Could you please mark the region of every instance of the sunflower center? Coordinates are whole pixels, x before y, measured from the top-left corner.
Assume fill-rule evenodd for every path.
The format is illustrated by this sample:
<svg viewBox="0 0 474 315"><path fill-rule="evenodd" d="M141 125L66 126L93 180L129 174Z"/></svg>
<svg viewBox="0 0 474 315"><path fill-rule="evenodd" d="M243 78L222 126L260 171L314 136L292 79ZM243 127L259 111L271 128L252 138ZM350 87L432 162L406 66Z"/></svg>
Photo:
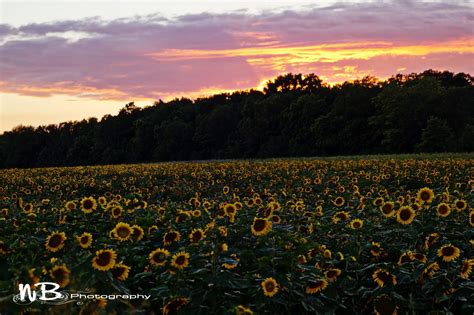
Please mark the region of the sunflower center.
<svg viewBox="0 0 474 315"><path fill-rule="evenodd" d="M448 211L448 209L446 205L443 205L439 207L439 212L442 214L446 214Z"/></svg>
<svg viewBox="0 0 474 315"><path fill-rule="evenodd" d="M153 260L158 263L159 263L163 262L166 258L166 255L162 253L157 253L153 256Z"/></svg>
<svg viewBox="0 0 474 315"><path fill-rule="evenodd" d="M133 233L134 236L136 237L140 237L142 235L142 231L140 229L136 228L134 228Z"/></svg>
<svg viewBox="0 0 474 315"><path fill-rule="evenodd" d="M121 238L125 238L130 234L130 230L126 227L119 227L117 230L117 235Z"/></svg>
<svg viewBox="0 0 474 315"><path fill-rule="evenodd" d="M383 314L394 314L397 308L396 304L389 298L385 296L384 296L377 298L374 303L374 306L378 313Z"/></svg>
<svg viewBox="0 0 474 315"><path fill-rule="evenodd" d="M275 288L275 286L273 282L266 282L265 285L266 290L270 292L272 292Z"/></svg>
<svg viewBox="0 0 474 315"><path fill-rule="evenodd" d="M455 252L454 248L450 246L448 247L443 248L442 253L445 256L452 256Z"/></svg>
<svg viewBox="0 0 474 315"><path fill-rule="evenodd" d="M117 267L112 269L112 273L115 278L117 278L121 276L125 273L125 268L121 267Z"/></svg>
<svg viewBox="0 0 474 315"><path fill-rule="evenodd" d="M52 272L54 279L61 279L67 276L68 273L62 268L58 268L60 269L57 269Z"/></svg>
<svg viewBox="0 0 474 315"><path fill-rule="evenodd" d="M430 196L429 192L423 191L420 195L421 199L424 201L428 200L430 197Z"/></svg>
<svg viewBox="0 0 474 315"><path fill-rule="evenodd" d="M383 213L387 214L391 212L392 210L392 208L390 204L384 204L382 207L382 209Z"/></svg>
<svg viewBox="0 0 474 315"><path fill-rule="evenodd" d="M179 256L177 257L175 262L176 262L177 265L183 265L185 263L186 259L184 255Z"/></svg>
<svg viewBox="0 0 474 315"><path fill-rule="evenodd" d="M391 275L387 272L380 272L378 276L379 279L384 283L386 283L391 280Z"/></svg>
<svg viewBox="0 0 474 315"><path fill-rule="evenodd" d="M88 210L93 208L93 202L90 200L85 200L83 203L83 207Z"/></svg>
<svg viewBox="0 0 474 315"><path fill-rule="evenodd" d="M400 213L400 218L404 221L405 221L409 220L411 216L411 212L408 210L402 210Z"/></svg>
<svg viewBox="0 0 474 315"><path fill-rule="evenodd" d="M329 270L331 271L328 271L326 275L327 275L328 278L333 278L337 276L337 272L333 270Z"/></svg>
<svg viewBox="0 0 474 315"><path fill-rule="evenodd" d="M83 236L81 239L81 243L83 244L87 244L88 243L89 237L87 236Z"/></svg>
<svg viewBox="0 0 474 315"><path fill-rule="evenodd" d="M176 233L172 232L171 233L167 233L165 237L165 241L168 243L170 243L174 241L176 237Z"/></svg>
<svg viewBox="0 0 474 315"><path fill-rule="evenodd" d="M61 244L62 240L62 236L58 234L56 234L52 236L49 241L49 246L55 248L53 247L57 247Z"/></svg>
<svg viewBox="0 0 474 315"><path fill-rule="evenodd" d="M111 254L108 252L102 252L104 253L100 253L97 260L97 264L101 266L105 266L109 264L111 259Z"/></svg>
<svg viewBox="0 0 474 315"><path fill-rule="evenodd" d="M194 233L192 238L193 242L195 242L199 241L202 237L202 236L200 232L196 232Z"/></svg>
<svg viewBox="0 0 474 315"><path fill-rule="evenodd" d="M402 264L405 263L410 262L410 260L407 254L403 254L400 260L400 261Z"/></svg>
<svg viewBox="0 0 474 315"><path fill-rule="evenodd" d="M254 224L254 229L257 231L261 231L265 229L265 220L261 219L257 219Z"/></svg>

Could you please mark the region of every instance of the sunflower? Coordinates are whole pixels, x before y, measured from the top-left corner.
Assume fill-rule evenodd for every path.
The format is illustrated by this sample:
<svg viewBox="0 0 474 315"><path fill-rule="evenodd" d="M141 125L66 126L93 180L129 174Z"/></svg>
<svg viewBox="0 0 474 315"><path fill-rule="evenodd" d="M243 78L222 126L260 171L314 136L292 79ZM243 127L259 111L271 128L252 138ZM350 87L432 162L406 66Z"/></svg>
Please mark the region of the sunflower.
<svg viewBox="0 0 474 315"><path fill-rule="evenodd" d="M384 199L382 197L378 197L373 200L373 205L375 206L379 206L383 204L384 203Z"/></svg>
<svg viewBox="0 0 474 315"><path fill-rule="evenodd" d="M4 208L0 210L0 216L4 216L4 217L8 216L9 209L5 208Z"/></svg>
<svg viewBox="0 0 474 315"><path fill-rule="evenodd" d="M426 237L424 243L424 249L427 250L436 242L439 237L440 237L438 233L433 233L427 236Z"/></svg>
<svg viewBox="0 0 474 315"><path fill-rule="evenodd" d="M431 203L435 196L433 191L429 188L428 187L424 187L419 190L417 194L417 200L422 204L427 204Z"/></svg>
<svg viewBox="0 0 474 315"><path fill-rule="evenodd" d="M345 221L350 219L350 214L348 212L344 211L339 211L334 214L332 218L333 223L336 224L340 221Z"/></svg>
<svg viewBox="0 0 474 315"><path fill-rule="evenodd" d="M431 278L434 274L436 271L440 270L440 267L438 263L436 262L435 262L431 264L423 270L423 275L428 277Z"/></svg>
<svg viewBox="0 0 474 315"><path fill-rule="evenodd" d="M67 238L64 232L56 232L58 231L51 233L47 238L45 243L45 247L51 252L56 252L63 248L65 244L65 241Z"/></svg>
<svg viewBox="0 0 474 315"><path fill-rule="evenodd" d="M449 215L451 212L451 208L448 204L444 203L440 203L437 207L436 209L437 213L438 216L445 217L449 216Z"/></svg>
<svg viewBox="0 0 474 315"><path fill-rule="evenodd" d="M395 209L394 211L395 205L393 202L386 202L382 204L379 209L385 217L392 217L395 213Z"/></svg>
<svg viewBox="0 0 474 315"><path fill-rule="evenodd" d="M228 250L228 245L225 243L221 244L218 246L219 251L222 252L227 252Z"/></svg>
<svg viewBox="0 0 474 315"><path fill-rule="evenodd" d="M337 252L336 255L337 255L337 259L340 261L344 261L344 259L345 259L343 254L341 252Z"/></svg>
<svg viewBox="0 0 474 315"><path fill-rule="evenodd" d="M235 309L236 313L236 315L250 315L254 314L252 310L248 307L246 307L242 305L238 305Z"/></svg>
<svg viewBox="0 0 474 315"><path fill-rule="evenodd" d="M148 228L148 234L151 235L155 233L156 233L157 229L158 231L158 227L157 225L153 225L149 227Z"/></svg>
<svg viewBox="0 0 474 315"><path fill-rule="evenodd" d="M220 226L218 230L219 230L219 234L223 237L227 237L228 233L228 229L225 227L224 226Z"/></svg>
<svg viewBox="0 0 474 315"><path fill-rule="evenodd" d="M413 221L415 217L415 211L409 206L402 206L397 212L397 221L402 224L405 225L411 224Z"/></svg>
<svg viewBox="0 0 474 315"><path fill-rule="evenodd" d="M323 216L324 212L322 206L317 206L315 209L315 215L317 216L321 216L319 217Z"/></svg>
<svg viewBox="0 0 474 315"><path fill-rule="evenodd" d="M384 285L389 284L395 285L397 282L396 276L385 270L381 269L377 269L373 274L372 276L373 280L377 283L379 287L383 287Z"/></svg>
<svg viewBox="0 0 474 315"><path fill-rule="evenodd" d="M460 255L460 249L450 244L447 244L438 249L437 253L439 257L442 257L443 261L448 262L450 262L456 260Z"/></svg>
<svg viewBox="0 0 474 315"><path fill-rule="evenodd" d="M122 216L123 212L123 208L119 205L114 205L110 207L110 215L114 218L118 218Z"/></svg>
<svg viewBox="0 0 474 315"><path fill-rule="evenodd" d="M305 288L306 295L307 294L315 294L321 291L325 290L328 285L328 282L324 279L315 279L317 280L310 281L308 285Z"/></svg>
<svg viewBox="0 0 474 315"><path fill-rule="evenodd" d="M237 267L238 263L224 263L222 266L227 269L229 269L227 270L233 269Z"/></svg>
<svg viewBox="0 0 474 315"><path fill-rule="evenodd" d="M83 198L81 201L81 209L85 214L90 213L96 209L97 208L97 204L96 200L92 197L86 197L88 198Z"/></svg>
<svg viewBox="0 0 474 315"><path fill-rule="evenodd" d="M263 218L254 217L253 223L251 227L251 231L253 235L258 236L267 234L272 228L272 222Z"/></svg>
<svg viewBox="0 0 474 315"><path fill-rule="evenodd" d="M263 281L261 283L262 288L265 296L269 297L273 297L279 290L279 286L277 282L274 278L270 277L268 278L267 278Z"/></svg>
<svg viewBox="0 0 474 315"><path fill-rule="evenodd" d="M359 229L363 227L363 221L359 219L355 219L350 222L350 224L351 228L355 230L355 229Z"/></svg>
<svg viewBox="0 0 474 315"><path fill-rule="evenodd" d="M235 216L237 209L237 208L233 203L229 203L225 205L224 206L224 210L226 214L226 215L231 216Z"/></svg>
<svg viewBox="0 0 474 315"><path fill-rule="evenodd" d="M169 232L168 232L164 235L163 240L165 246L169 245L174 242L180 240L181 236L179 232L173 230Z"/></svg>
<svg viewBox="0 0 474 315"><path fill-rule="evenodd" d="M70 276L70 271L64 264L59 266L57 265L53 266L49 273L52 279L58 284L62 287L64 287L68 285L70 281L69 274Z"/></svg>
<svg viewBox="0 0 474 315"><path fill-rule="evenodd" d="M33 285L39 282L40 282L40 277L38 277L37 272L35 274L36 268L32 268L28 270L28 275L31 280L32 283L31 284Z"/></svg>
<svg viewBox="0 0 474 315"><path fill-rule="evenodd" d="M324 272L324 274L327 280L332 282L338 279L336 278L341 275L342 271L340 269L336 268L331 268Z"/></svg>
<svg viewBox="0 0 474 315"><path fill-rule="evenodd" d="M380 253L382 250L380 243L376 242L371 242L370 251L373 256L376 257L380 256Z"/></svg>
<svg viewBox="0 0 474 315"><path fill-rule="evenodd" d="M96 255L92 260L92 265L94 269L101 271L105 271L109 270L113 268L115 264L117 256L116 252L112 249L104 249L96 251Z"/></svg>
<svg viewBox="0 0 474 315"><path fill-rule="evenodd" d="M324 257L328 259L332 258L332 252L328 249L324 249L323 254Z"/></svg>
<svg viewBox="0 0 474 315"><path fill-rule="evenodd" d="M28 203L23 206L23 211L27 213L28 213L32 212L34 207L33 207L32 203Z"/></svg>
<svg viewBox="0 0 474 315"><path fill-rule="evenodd" d="M128 277L129 275L130 267L126 265L121 262L122 263L115 264L111 271L114 278L115 278L121 281L125 281Z"/></svg>
<svg viewBox="0 0 474 315"><path fill-rule="evenodd" d="M230 190L229 186L224 186L223 188L223 192L224 194L228 194L230 191Z"/></svg>
<svg viewBox="0 0 474 315"><path fill-rule="evenodd" d="M127 223L121 222L118 223L117 223L113 230L111 232L114 238L120 241L124 241L129 240L133 232L133 231L132 227Z"/></svg>
<svg viewBox="0 0 474 315"><path fill-rule="evenodd" d="M192 244L193 243L197 243L203 239L205 238L205 234L203 230L199 228L197 229L193 229L191 233L189 234L189 238Z"/></svg>
<svg viewBox="0 0 474 315"><path fill-rule="evenodd" d="M416 211L421 209L422 207L422 205L417 202L415 202L410 205L413 210Z"/></svg>
<svg viewBox="0 0 474 315"><path fill-rule="evenodd" d="M103 207L107 204L107 201L105 197L104 196L100 196L98 199L98 203Z"/></svg>
<svg viewBox="0 0 474 315"><path fill-rule="evenodd" d="M176 298L166 303L162 309L163 315L175 314L180 308L189 303L189 299L181 297L182 298Z"/></svg>
<svg viewBox="0 0 474 315"><path fill-rule="evenodd" d="M4 241L0 241L0 255L6 255L8 251L8 247L5 245Z"/></svg>
<svg viewBox="0 0 474 315"><path fill-rule="evenodd" d="M275 201L271 201L267 206L267 208L271 209L273 211L277 211L281 209L281 207L280 203L279 203Z"/></svg>
<svg viewBox="0 0 474 315"><path fill-rule="evenodd" d="M474 210L472 210L471 212L470 210L469 217L469 224L472 226L474 226Z"/></svg>
<svg viewBox="0 0 474 315"><path fill-rule="evenodd" d="M249 198L249 199L244 200L246 205L249 207L253 207L255 204L254 200L253 198Z"/></svg>
<svg viewBox="0 0 474 315"><path fill-rule="evenodd" d="M409 251L404 253L399 257L398 264L401 265L405 263L408 263L412 261L411 254L411 252Z"/></svg>
<svg viewBox="0 0 474 315"><path fill-rule="evenodd" d="M107 300L103 299L99 299L97 302L97 304L98 308L103 309L105 309L107 305Z"/></svg>
<svg viewBox="0 0 474 315"><path fill-rule="evenodd" d="M65 209L69 211L72 211L76 209L76 203L73 201L67 201L65 205Z"/></svg>
<svg viewBox="0 0 474 315"><path fill-rule="evenodd" d="M133 229L133 232L131 236L132 237L134 241L140 241L144 236L144 229L137 225L133 225L131 228Z"/></svg>
<svg viewBox="0 0 474 315"><path fill-rule="evenodd" d="M466 201L461 199L457 199L456 201L455 199L454 205L457 211L459 212L465 210L467 207L467 203Z"/></svg>
<svg viewBox="0 0 474 315"><path fill-rule="evenodd" d="M85 249L86 249L91 246L93 239L92 234L87 232L85 232L79 236L76 236L76 239L81 247Z"/></svg>
<svg viewBox="0 0 474 315"><path fill-rule="evenodd" d="M281 220L280 216L276 215L272 215L271 219L273 223L278 224L282 223L281 222Z"/></svg>
<svg viewBox="0 0 474 315"><path fill-rule="evenodd" d="M417 260L423 263L425 263L427 262L427 258L426 255L419 253L414 252L410 252L410 256L411 260Z"/></svg>
<svg viewBox="0 0 474 315"><path fill-rule="evenodd" d="M474 265L474 259L465 259L462 264L461 267L460 273L460 277L464 279L468 279L473 269Z"/></svg>
<svg viewBox="0 0 474 315"><path fill-rule="evenodd" d="M189 257L190 257L189 253L187 253L183 251L181 251L172 256L171 265L176 268L180 270L182 270L188 266L189 264Z"/></svg>
<svg viewBox="0 0 474 315"><path fill-rule="evenodd" d="M162 266L166 264L167 260L167 258L170 254L170 252L169 251L165 249L157 248L149 254L149 260L152 265L157 266Z"/></svg>
<svg viewBox="0 0 474 315"><path fill-rule="evenodd" d="M385 295L381 295L374 299L373 305L374 309L374 313L377 315L396 315L398 312L398 307L397 305L389 296Z"/></svg>
<svg viewBox="0 0 474 315"><path fill-rule="evenodd" d="M342 207L344 205L345 201L345 199L344 198L339 196L339 197L336 198L332 201L334 205L336 205L338 207Z"/></svg>

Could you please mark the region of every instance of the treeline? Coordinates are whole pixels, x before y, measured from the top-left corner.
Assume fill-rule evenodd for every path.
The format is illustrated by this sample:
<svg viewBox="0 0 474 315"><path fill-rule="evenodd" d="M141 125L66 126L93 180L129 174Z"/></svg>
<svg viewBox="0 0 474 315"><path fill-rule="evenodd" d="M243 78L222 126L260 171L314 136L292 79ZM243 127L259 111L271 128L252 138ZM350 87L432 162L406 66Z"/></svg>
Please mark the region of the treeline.
<svg viewBox="0 0 474 315"><path fill-rule="evenodd" d="M115 116L107 115L100 120L93 118L85 120L38 127L19 126L0 136L0 168L127 163L162 161L233 158L254 158L300 156L314 156L388 153L435 152L474 152L474 95L473 78L467 74L428 70L422 73L394 76L385 81L379 81L372 77L328 87L317 75L285 74L268 83L262 92L254 90L220 94L194 100L183 98L167 102L159 101L152 106L141 108L129 103Z"/></svg>

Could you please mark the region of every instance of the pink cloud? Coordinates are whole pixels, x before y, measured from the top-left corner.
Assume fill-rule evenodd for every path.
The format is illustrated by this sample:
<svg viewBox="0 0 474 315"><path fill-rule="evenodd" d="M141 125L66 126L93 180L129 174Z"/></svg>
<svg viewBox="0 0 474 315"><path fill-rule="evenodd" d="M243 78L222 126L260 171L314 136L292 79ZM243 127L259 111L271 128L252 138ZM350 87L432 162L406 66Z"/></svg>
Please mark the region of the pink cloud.
<svg viewBox="0 0 474 315"><path fill-rule="evenodd" d="M414 1L394 1L378 3L339 4L323 8L310 8L303 12L292 11L249 14L244 12L224 14L196 14L167 19L157 14L103 22L98 18L25 25L17 28L7 25L0 25L0 91L26 95L47 96L55 94L68 94L83 97L103 99L126 100L139 98L150 99L189 94L208 89L223 90L255 87L263 80L287 71L319 74L333 81L349 79L368 74L386 77L404 68L409 72L435 68L456 71L473 72L473 39L474 15L468 5L461 4L426 3ZM337 53L322 49L321 58L304 48L340 44L367 51L367 58L363 58L361 53L354 55L354 48L336 49ZM156 58L171 51L179 51L189 55L196 51L202 52L198 58ZM380 48L380 41L392 48L406 47L399 52L395 50L370 54L370 45ZM426 51L415 56L408 51L422 45ZM276 48L283 52L279 55L272 55ZM262 52L248 54L249 49ZM433 47L432 53L426 47Z"/></svg>

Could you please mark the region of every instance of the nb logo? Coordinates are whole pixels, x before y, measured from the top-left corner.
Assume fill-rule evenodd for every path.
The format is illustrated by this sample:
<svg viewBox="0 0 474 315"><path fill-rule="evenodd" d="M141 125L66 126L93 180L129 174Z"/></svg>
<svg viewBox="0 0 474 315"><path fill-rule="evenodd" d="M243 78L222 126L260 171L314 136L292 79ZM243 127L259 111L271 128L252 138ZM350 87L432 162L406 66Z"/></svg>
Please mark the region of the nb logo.
<svg viewBox="0 0 474 315"><path fill-rule="evenodd" d="M17 304L23 305L24 304L30 304L37 300L44 304L64 304L69 298L69 293L62 291L57 291L60 289L60 285L56 283L52 282L39 282L34 285L35 289L33 291L29 284L19 284L19 293L13 297L13 301Z"/></svg>

